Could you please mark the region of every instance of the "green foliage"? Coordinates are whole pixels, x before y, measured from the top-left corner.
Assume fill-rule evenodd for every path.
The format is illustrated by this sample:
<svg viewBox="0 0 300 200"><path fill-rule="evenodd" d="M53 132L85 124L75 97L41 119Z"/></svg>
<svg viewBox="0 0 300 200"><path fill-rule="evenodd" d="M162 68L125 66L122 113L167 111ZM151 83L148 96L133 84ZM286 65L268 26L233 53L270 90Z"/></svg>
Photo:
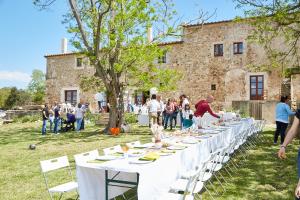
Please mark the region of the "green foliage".
<svg viewBox="0 0 300 200"><path fill-rule="evenodd" d="M102 91L104 90L104 86L103 83L99 77L93 76L81 76L80 81L80 88L84 91Z"/></svg>
<svg viewBox="0 0 300 200"><path fill-rule="evenodd" d="M34 69L31 76L31 81L28 86L28 90L32 97L33 102L41 104L43 103L45 94L45 74L40 70Z"/></svg>
<svg viewBox="0 0 300 200"><path fill-rule="evenodd" d="M91 121L94 125L99 119L99 114L94 114L92 113L88 110L85 114L85 119Z"/></svg>
<svg viewBox="0 0 300 200"><path fill-rule="evenodd" d="M27 91L23 90L19 90L15 87L14 87L10 89L10 92L4 103L4 109L12 109L16 106L20 106L28 104L31 100L31 96L30 95Z"/></svg>
<svg viewBox="0 0 300 200"><path fill-rule="evenodd" d="M16 117L12 120L15 122L23 123L30 122L35 122L41 120L41 116L43 115L39 114L35 114L33 115L28 115L17 117Z"/></svg>
<svg viewBox="0 0 300 200"><path fill-rule="evenodd" d="M153 64L161 54L165 50L158 46L158 43L167 40L169 36L173 36L177 34L179 30L176 25L170 23L176 13L173 8L172 0L97 0L93 1L81 0L76 1L69 1L70 12L65 15L63 23L67 25L69 33L74 35L72 43L77 50L87 56L91 65L95 67L95 78L86 78L82 77L81 85L84 89L96 90L103 85L104 86L110 100L111 111L118 112L117 116L122 117L125 111L116 109L118 104L122 104L123 100L123 94L125 86L132 86L147 90L153 86L163 90L169 90L174 89L178 72L163 66ZM157 33L154 37L154 41L148 41L147 36L147 30L151 27L156 28ZM120 126L121 121L115 117L115 119L109 119L110 127ZM49 5L49 1L45 0L34 0L35 5L45 6ZM55 1L51 1L51 4Z"/></svg>
<svg viewBox="0 0 300 200"><path fill-rule="evenodd" d="M125 122L128 124L133 124L137 122L137 116L133 113L125 113Z"/></svg>
<svg viewBox="0 0 300 200"><path fill-rule="evenodd" d="M1 88L0 91L0 109L3 109L5 107L5 103L7 99L10 94L11 88L7 87L3 88Z"/></svg>
<svg viewBox="0 0 300 200"><path fill-rule="evenodd" d="M266 50L268 58L267 62L261 66L254 66L259 69L271 71L275 68L281 67L286 68L290 66L298 66L300 57L299 47L300 33L300 6L299 1L291 0L262 1L258 0L250 1L246 0L232 0L237 2L237 7L245 9L245 19L238 18L237 21L247 22L254 27L248 39L250 41L260 44ZM282 45L275 45L280 44Z"/></svg>

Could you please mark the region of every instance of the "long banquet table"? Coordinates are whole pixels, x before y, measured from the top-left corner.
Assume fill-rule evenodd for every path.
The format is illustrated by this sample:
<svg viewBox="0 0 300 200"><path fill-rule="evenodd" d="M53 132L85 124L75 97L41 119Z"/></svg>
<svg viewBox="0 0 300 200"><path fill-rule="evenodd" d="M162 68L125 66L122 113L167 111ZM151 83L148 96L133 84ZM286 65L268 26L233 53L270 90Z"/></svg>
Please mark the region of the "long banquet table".
<svg viewBox="0 0 300 200"><path fill-rule="evenodd" d="M130 163L130 160L135 158L127 158L109 161L102 163L81 163L76 165L76 170L79 188L80 200L99 200L110 199L122 194L129 189L125 187L120 187L108 186L108 180L117 180L126 184L137 185L138 187L137 191L138 199L143 200L157 200L160 196L168 191L171 184L184 172L193 169L200 162L206 159L211 153L219 148L226 146L255 121L250 118L248 119L244 119L237 123L227 126L227 129L218 134L214 134L210 137L201 139L199 143L189 145L185 150L178 150L173 155L167 156L162 156L154 162L147 164L134 164Z"/></svg>

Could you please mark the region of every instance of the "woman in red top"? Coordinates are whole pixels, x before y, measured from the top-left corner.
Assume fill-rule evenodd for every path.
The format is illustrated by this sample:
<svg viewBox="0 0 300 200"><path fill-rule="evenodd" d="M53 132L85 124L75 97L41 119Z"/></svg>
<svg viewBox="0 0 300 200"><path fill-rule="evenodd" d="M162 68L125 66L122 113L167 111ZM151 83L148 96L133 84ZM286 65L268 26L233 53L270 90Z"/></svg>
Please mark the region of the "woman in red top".
<svg viewBox="0 0 300 200"><path fill-rule="evenodd" d="M206 100L202 100L198 102L195 106L196 110L194 114L197 117L201 117L207 112L208 112L213 116L217 118L220 118L220 116L219 116L212 111L210 107L209 103L212 103L214 101L214 97L212 95L208 95L207 99Z"/></svg>
<svg viewBox="0 0 300 200"><path fill-rule="evenodd" d="M168 123L170 120L170 128L172 131L172 125L171 118L173 114L174 110L174 105L169 98L168 101L166 105L165 110L166 114L164 122L164 129L167 129Z"/></svg>

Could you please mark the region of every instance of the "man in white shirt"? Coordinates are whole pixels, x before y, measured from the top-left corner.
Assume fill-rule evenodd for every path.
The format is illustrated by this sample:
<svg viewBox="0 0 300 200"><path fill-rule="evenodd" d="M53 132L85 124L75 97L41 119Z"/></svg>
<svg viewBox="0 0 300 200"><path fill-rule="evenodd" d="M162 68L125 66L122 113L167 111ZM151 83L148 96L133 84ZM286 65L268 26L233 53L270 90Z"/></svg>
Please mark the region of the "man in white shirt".
<svg viewBox="0 0 300 200"><path fill-rule="evenodd" d="M158 112L161 111L161 107L160 103L156 100L156 94L153 94L150 101L149 100L148 108L149 118L149 122L150 128L152 124L157 124L157 122Z"/></svg>

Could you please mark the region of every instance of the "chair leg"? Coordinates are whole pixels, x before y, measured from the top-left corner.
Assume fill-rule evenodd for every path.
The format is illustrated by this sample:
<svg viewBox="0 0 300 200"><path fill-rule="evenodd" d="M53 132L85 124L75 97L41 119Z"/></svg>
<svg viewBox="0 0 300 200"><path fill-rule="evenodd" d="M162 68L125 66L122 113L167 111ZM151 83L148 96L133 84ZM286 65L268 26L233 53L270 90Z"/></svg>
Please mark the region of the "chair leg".
<svg viewBox="0 0 300 200"><path fill-rule="evenodd" d="M59 200L61 200L61 199L63 195L63 193L61 193L61 196L60 194Z"/></svg>
<svg viewBox="0 0 300 200"><path fill-rule="evenodd" d="M214 198L210 191L209 191L205 185L204 186L204 187L208 193L210 197L210 198L214 200ZM202 196L201 194L201 198L202 200Z"/></svg>

